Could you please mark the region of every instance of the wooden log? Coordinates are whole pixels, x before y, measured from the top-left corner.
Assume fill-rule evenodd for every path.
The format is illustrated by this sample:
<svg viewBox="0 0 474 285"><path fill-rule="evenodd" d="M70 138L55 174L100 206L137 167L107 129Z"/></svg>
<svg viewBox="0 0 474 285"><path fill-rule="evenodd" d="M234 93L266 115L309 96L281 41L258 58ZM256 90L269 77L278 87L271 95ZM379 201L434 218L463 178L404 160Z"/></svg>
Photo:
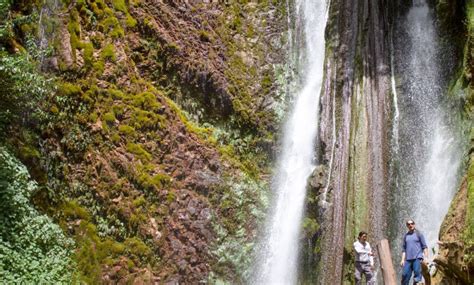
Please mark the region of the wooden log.
<svg viewBox="0 0 474 285"><path fill-rule="evenodd" d="M385 285L395 285L397 284L395 272L392 261L390 249L389 244L387 239L382 239L378 245L377 246L380 263L382 272L383 280Z"/></svg>

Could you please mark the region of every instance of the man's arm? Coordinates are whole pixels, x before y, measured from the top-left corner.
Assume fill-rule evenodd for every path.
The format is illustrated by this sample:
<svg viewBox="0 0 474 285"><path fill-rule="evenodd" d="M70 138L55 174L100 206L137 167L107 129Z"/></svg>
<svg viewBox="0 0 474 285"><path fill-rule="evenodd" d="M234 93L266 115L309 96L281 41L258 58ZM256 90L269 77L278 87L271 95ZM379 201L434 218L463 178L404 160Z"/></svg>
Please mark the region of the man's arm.
<svg viewBox="0 0 474 285"><path fill-rule="evenodd" d="M420 240L421 246L423 250L423 257L424 261L427 261L428 259L429 253L425 238L424 239L424 235L421 235Z"/></svg>
<svg viewBox="0 0 474 285"><path fill-rule="evenodd" d="M403 267L405 262L406 250L406 235L405 235L402 242L402 256L401 260L400 265L401 266Z"/></svg>

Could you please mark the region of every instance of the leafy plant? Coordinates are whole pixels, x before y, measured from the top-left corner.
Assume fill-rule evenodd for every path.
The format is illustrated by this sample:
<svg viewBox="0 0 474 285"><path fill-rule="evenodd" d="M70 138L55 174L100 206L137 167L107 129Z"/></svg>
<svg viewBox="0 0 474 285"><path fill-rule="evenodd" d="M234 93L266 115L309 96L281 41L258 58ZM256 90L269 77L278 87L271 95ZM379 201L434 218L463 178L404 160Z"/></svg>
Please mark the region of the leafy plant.
<svg viewBox="0 0 474 285"><path fill-rule="evenodd" d="M68 283L71 278L71 257L73 241L65 237L60 227L52 222L50 218L37 212L30 203L30 197L37 188L36 182L32 181L25 167L3 147L0 146L0 275L5 284Z"/></svg>
<svg viewBox="0 0 474 285"><path fill-rule="evenodd" d="M34 122L40 119L43 114L39 106L42 101L52 89L50 80L41 75L37 72L35 64L31 61L29 57L25 55L11 55L5 52L0 52L0 100L2 107L0 110L0 131L3 131L9 125L15 123L21 123Z"/></svg>

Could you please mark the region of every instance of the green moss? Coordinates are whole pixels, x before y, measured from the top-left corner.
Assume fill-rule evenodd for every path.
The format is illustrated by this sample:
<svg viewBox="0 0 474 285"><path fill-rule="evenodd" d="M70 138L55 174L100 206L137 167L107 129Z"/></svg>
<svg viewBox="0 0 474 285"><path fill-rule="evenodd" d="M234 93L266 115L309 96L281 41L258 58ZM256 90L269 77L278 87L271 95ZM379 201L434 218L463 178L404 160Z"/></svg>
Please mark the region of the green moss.
<svg viewBox="0 0 474 285"><path fill-rule="evenodd" d="M132 214L129 220L129 223L131 227L131 231L132 230L138 227L139 225L144 223L145 221L146 223L146 216L142 214Z"/></svg>
<svg viewBox="0 0 474 285"><path fill-rule="evenodd" d="M73 8L70 13L70 18L67 27L67 29L70 35L70 41L73 59L76 60L76 49L80 47L80 32L81 34L80 17L78 11L74 8Z"/></svg>
<svg viewBox="0 0 474 285"><path fill-rule="evenodd" d="M114 114L113 112L109 112L103 115L103 120L108 123L111 124L113 124L114 123L116 119Z"/></svg>
<svg viewBox="0 0 474 285"><path fill-rule="evenodd" d="M99 241L96 232L95 226L82 220L80 227L79 232L84 236L80 238L79 246L74 257L78 271L76 272L77 276L76 278L87 284L94 284L99 282L101 274L101 269L99 260L97 254L96 246Z"/></svg>
<svg viewBox="0 0 474 285"><path fill-rule="evenodd" d="M131 125L136 129L141 129L141 130L161 128L165 121L164 117L155 113L147 111L145 111L137 108L135 109L134 109L132 113L132 117L129 123Z"/></svg>
<svg viewBox="0 0 474 285"><path fill-rule="evenodd" d="M143 188L148 189L160 189L166 186L171 182L171 178L168 175L160 173L155 175L150 175L146 173L142 172L138 177L137 181Z"/></svg>
<svg viewBox="0 0 474 285"><path fill-rule="evenodd" d="M158 173L160 174L153 175L152 180L151 180L153 184L159 186L159 187L163 187L169 184L171 180L171 178L167 175L162 173Z"/></svg>
<svg viewBox="0 0 474 285"><path fill-rule="evenodd" d="M96 17L100 19L104 16L104 12L103 10L104 6L102 5L101 1L93 1L95 2L91 2L89 6L91 9L93 13Z"/></svg>
<svg viewBox="0 0 474 285"><path fill-rule="evenodd" d="M61 225L70 232L73 231L73 235L76 242L77 248L74 258L76 269L73 283L84 284L101 284L102 270L103 266L113 266L124 261L135 266L142 267L151 264L156 260L151 249L138 237L131 237L127 239L122 243L110 238L99 238L98 231L96 225L92 223L91 216L89 212L75 201L71 201L63 204L58 211L61 213ZM140 215L136 215L135 219L141 224L146 221L146 216ZM130 274L128 269L121 273L125 276ZM145 202L140 199L136 199L138 205Z"/></svg>
<svg viewBox="0 0 474 285"><path fill-rule="evenodd" d="M172 42L168 44L167 47L167 48L170 52L175 53L180 51L180 47L177 44L173 42Z"/></svg>
<svg viewBox="0 0 474 285"><path fill-rule="evenodd" d="M118 129L121 134L126 136L128 137L132 137L132 138L136 136L136 131L133 127L126 125L120 125Z"/></svg>
<svg viewBox="0 0 474 285"><path fill-rule="evenodd" d="M103 249L102 251L101 249L101 253L100 257L103 258L104 258L108 255L107 252L111 253L114 255L119 255L124 253L126 249L126 247L124 244L114 241L110 239L106 239L101 245Z"/></svg>
<svg viewBox="0 0 474 285"><path fill-rule="evenodd" d="M146 151L141 145L129 142L126 147L129 152L136 155L140 160L146 161L150 161L152 158L151 154Z"/></svg>
<svg viewBox="0 0 474 285"><path fill-rule="evenodd" d="M135 206L136 208L144 206L146 204L146 200L144 196L141 196L137 198L133 201L134 208Z"/></svg>
<svg viewBox="0 0 474 285"><path fill-rule="evenodd" d="M76 273L76 279L82 281L79 283L92 284L99 284L102 276L102 265L113 265L118 262L123 254L127 253L127 245L120 243L108 238L103 241L98 237L96 226L88 221L81 221L79 226L76 230L76 237L78 244L78 249L76 252L75 258L78 270Z"/></svg>
<svg viewBox="0 0 474 285"><path fill-rule="evenodd" d="M105 28L105 32L110 36L115 39L120 38L124 36L124 31L120 25L119 21L114 17L109 17L104 20L103 24Z"/></svg>
<svg viewBox="0 0 474 285"><path fill-rule="evenodd" d="M86 43L82 44L84 52L84 63L86 67L91 67L94 61L93 54L94 49L92 43L88 42L90 43Z"/></svg>
<svg viewBox="0 0 474 285"><path fill-rule="evenodd" d="M54 114L58 114L59 112L59 110L57 106L55 105L53 105L52 107L51 105L50 112Z"/></svg>
<svg viewBox="0 0 474 285"><path fill-rule="evenodd" d="M126 0L112 0L112 4L115 10L120 11L126 14L128 13L128 9L126 4L125 1Z"/></svg>
<svg viewBox="0 0 474 285"><path fill-rule="evenodd" d="M69 220L74 219L78 219L85 220L89 221L91 218L90 214L84 208L79 205L77 201L73 200L69 201L67 201L62 204L59 209L65 219Z"/></svg>
<svg viewBox="0 0 474 285"><path fill-rule="evenodd" d="M175 201L176 199L176 193L173 191L169 191L167 195L167 202L170 203Z"/></svg>
<svg viewBox="0 0 474 285"><path fill-rule="evenodd" d="M109 44L105 46L101 52L101 58L104 60L108 60L114 62L116 61L115 50L113 45L111 44Z"/></svg>
<svg viewBox="0 0 474 285"><path fill-rule="evenodd" d="M470 244L474 244L474 222L473 224L474 218L474 155L471 159L471 160L467 175L468 187L467 195L468 197L467 201L468 205L467 207L466 222L465 222L467 226L465 234L466 238L466 241L472 243Z"/></svg>
<svg viewBox="0 0 474 285"><path fill-rule="evenodd" d="M103 73L105 68L105 64L103 60L97 60L95 63L94 61L93 68L98 74L102 74Z"/></svg>
<svg viewBox="0 0 474 285"><path fill-rule="evenodd" d="M467 1L466 6L467 4L467 14L466 12L467 20L468 29L472 34L474 31L474 2L470 1Z"/></svg>
<svg viewBox="0 0 474 285"><path fill-rule="evenodd" d="M58 93L60 96L71 97L75 97L81 94L82 92L80 86L67 82L63 82L58 85Z"/></svg>
<svg viewBox="0 0 474 285"><path fill-rule="evenodd" d="M97 113L95 112L94 112L90 114L89 117L89 121L93 123L95 123L97 121L98 117Z"/></svg>
<svg viewBox="0 0 474 285"><path fill-rule="evenodd" d="M273 77L269 74L265 74L263 77L261 82L262 88L267 95L270 91L270 89L273 85Z"/></svg>
<svg viewBox="0 0 474 285"><path fill-rule="evenodd" d="M115 100L121 100L125 98L126 96L122 91L115 89L109 89L107 90L111 97Z"/></svg>
<svg viewBox="0 0 474 285"><path fill-rule="evenodd" d="M138 107L144 110L151 111L157 111L161 106L161 104L157 101L156 97L153 93L149 92L142 92L142 93L135 95L133 98L132 104L136 107Z"/></svg>
<svg viewBox="0 0 474 285"><path fill-rule="evenodd" d="M120 120L120 119L124 117L123 116L125 111L124 109L124 105L120 104L116 104L118 105L113 105L112 108L113 113L115 114L116 118Z"/></svg>
<svg viewBox="0 0 474 285"><path fill-rule="evenodd" d="M117 144L121 141L121 137L118 133L114 133L111 137L111 141L116 144Z"/></svg>
<svg viewBox="0 0 474 285"><path fill-rule="evenodd" d="M139 260L143 262L149 260L151 256L152 252L152 250L141 240L137 238L133 237L134 238L130 238L126 239L124 243L126 247L127 252L131 255L135 257Z"/></svg>
<svg viewBox="0 0 474 285"><path fill-rule="evenodd" d="M83 93L81 97L82 101L86 103L86 104L90 104L94 103L94 99L95 95L93 91L89 90L84 93Z"/></svg>
<svg viewBox="0 0 474 285"><path fill-rule="evenodd" d="M129 14L127 14L126 19L126 23L127 27L132 28L133 28L137 25L137 21Z"/></svg>

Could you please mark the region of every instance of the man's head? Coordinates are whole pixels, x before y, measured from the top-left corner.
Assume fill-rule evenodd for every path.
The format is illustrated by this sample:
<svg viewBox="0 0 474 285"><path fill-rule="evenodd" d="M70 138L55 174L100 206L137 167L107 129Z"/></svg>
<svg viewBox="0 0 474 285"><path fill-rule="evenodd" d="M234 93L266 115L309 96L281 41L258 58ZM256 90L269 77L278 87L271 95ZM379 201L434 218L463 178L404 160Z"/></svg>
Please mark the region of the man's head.
<svg viewBox="0 0 474 285"><path fill-rule="evenodd" d="M414 220L410 219L406 221L406 225L409 231L414 231L415 229L415 224Z"/></svg>
<svg viewBox="0 0 474 285"><path fill-rule="evenodd" d="M363 231L361 231L358 236L358 240L361 242L364 242L364 244L367 240L367 232Z"/></svg>

